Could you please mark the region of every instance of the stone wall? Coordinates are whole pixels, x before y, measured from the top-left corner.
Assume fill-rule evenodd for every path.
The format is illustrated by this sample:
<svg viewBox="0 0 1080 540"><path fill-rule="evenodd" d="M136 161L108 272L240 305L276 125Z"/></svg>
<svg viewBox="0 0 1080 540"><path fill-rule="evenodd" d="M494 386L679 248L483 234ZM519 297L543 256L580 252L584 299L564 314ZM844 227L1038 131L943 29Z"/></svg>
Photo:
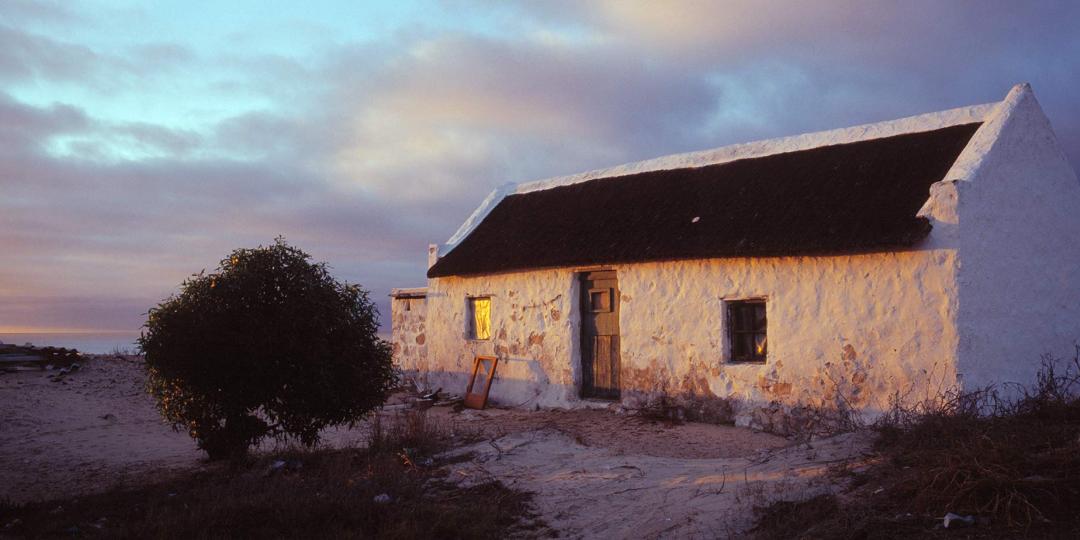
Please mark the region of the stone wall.
<svg viewBox="0 0 1080 540"><path fill-rule="evenodd" d="M427 292L427 357L400 355L400 363L430 388L443 388L449 392L462 393L465 388L476 355L496 355L500 360L490 399L504 405L531 406L572 406L578 403L577 389L580 379L577 340L576 276L571 270L547 270L543 271L466 278L450 277L429 280ZM491 340L474 340L469 338L467 301L474 296L491 296Z"/></svg>
<svg viewBox="0 0 1080 540"><path fill-rule="evenodd" d="M395 363L400 368L416 369L418 366L427 366L428 348L426 329L426 322L427 302L426 297L416 293L408 294L400 294L396 292L392 294L391 307L392 328L391 341Z"/></svg>
<svg viewBox="0 0 1080 540"><path fill-rule="evenodd" d="M831 412L853 409L872 414L886 407L894 396L920 397L955 385L956 326L955 251L946 248L847 256L720 259L615 265L621 291L620 310L622 405L644 408L662 397L701 419L749 424L779 432L793 431L791 410L809 421ZM395 343L402 343L398 361L430 387L462 392L475 355L496 355L501 359L490 398L503 405L572 407L597 405L579 398L581 375L579 341L578 269L564 268L474 277L431 278L427 292L426 356L403 335L398 339L399 304L395 303ZM768 358L764 364L731 363L725 302L744 298L766 298L768 323ZM492 297L492 340L479 341L468 339L467 299L472 296Z"/></svg>

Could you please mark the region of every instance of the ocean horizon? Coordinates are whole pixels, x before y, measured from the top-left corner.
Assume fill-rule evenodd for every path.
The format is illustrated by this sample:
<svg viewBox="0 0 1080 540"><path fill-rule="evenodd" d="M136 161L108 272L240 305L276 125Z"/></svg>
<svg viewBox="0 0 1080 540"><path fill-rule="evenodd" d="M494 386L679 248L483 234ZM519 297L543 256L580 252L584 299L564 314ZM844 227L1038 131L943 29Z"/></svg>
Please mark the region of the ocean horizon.
<svg viewBox="0 0 1080 540"><path fill-rule="evenodd" d="M135 341L140 335L140 331L112 331L110 332L60 332L38 333L0 333L0 342L7 344L23 345L27 343L40 347L51 346L56 347L73 348L82 353L93 354L108 354L118 351L133 354L139 352ZM379 332L378 336L386 341L390 339L390 333Z"/></svg>

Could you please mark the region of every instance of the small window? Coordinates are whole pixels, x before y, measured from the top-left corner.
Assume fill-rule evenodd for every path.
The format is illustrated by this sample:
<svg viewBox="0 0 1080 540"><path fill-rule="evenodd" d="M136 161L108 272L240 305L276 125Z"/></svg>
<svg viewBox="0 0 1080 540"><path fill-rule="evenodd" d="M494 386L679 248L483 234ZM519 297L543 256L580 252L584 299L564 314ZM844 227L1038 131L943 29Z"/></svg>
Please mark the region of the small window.
<svg viewBox="0 0 1080 540"><path fill-rule="evenodd" d="M592 312L611 312L611 289L608 288L589 289L590 304Z"/></svg>
<svg viewBox="0 0 1080 540"><path fill-rule="evenodd" d="M764 300L728 301L728 320L732 357L733 362L765 362L767 354L766 305Z"/></svg>
<svg viewBox="0 0 1080 540"><path fill-rule="evenodd" d="M490 339L491 333L491 301L490 297L475 297L469 299L469 319L470 321L469 338L479 340L486 340Z"/></svg>

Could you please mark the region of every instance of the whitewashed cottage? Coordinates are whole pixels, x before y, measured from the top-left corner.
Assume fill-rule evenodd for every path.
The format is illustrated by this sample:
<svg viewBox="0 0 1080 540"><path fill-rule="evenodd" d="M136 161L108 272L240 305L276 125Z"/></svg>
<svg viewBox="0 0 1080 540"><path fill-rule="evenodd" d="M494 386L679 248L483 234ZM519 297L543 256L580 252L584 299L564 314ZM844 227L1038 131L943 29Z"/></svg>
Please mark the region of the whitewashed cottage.
<svg viewBox="0 0 1080 540"><path fill-rule="evenodd" d="M496 355L500 360L490 399L506 406L576 407L619 402L632 407L663 397L702 418L733 421L782 432L816 412L851 408L874 414L896 397L910 400L951 389L1032 380L1042 355L1071 356L1080 334L1080 185L1029 86L1019 84L1002 101L861 126L736 145L501 188L491 194L445 245L429 247L428 287L392 291L393 345L397 364L427 387L463 392L475 355Z"/></svg>

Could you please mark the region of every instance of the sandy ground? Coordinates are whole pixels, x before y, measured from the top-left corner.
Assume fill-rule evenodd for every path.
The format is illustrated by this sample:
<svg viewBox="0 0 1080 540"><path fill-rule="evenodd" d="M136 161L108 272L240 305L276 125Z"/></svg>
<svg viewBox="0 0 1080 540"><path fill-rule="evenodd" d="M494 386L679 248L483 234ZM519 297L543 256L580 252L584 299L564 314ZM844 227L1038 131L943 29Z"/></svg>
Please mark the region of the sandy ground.
<svg viewBox="0 0 1080 540"><path fill-rule="evenodd" d="M143 378L138 364L131 360L88 360L83 368L57 382L49 380L56 371L31 371L0 374L0 485L0 496L17 502L104 490L119 483L148 480L171 470L198 466L201 456L190 437L174 432L162 422L143 388Z"/></svg>
<svg viewBox="0 0 1080 540"><path fill-rule="evenodd" d="M837 480L826 473L829 465L859 456L868 445L865 436L849 435L798 445L778 437L735 427L688 423L678 425L615 414L607 410L535 411L496 409L455 413L449 407L434 407L429 414L447 430L483 439L453 452L473 455L473 459L453 465L449 477L465 483L497 478L510 486L536 493L534 502L543 519L563 537L721 537L734 535L749 525L752 507L777 498L806 497L823 490L835 489ZM144 380L138 360L99 357L85 363L82 369L54 383L51 372L0 373L0 499L22 502L101 491L118 484L150 481L181 470L204 467L203 457L187 434L177 433L163 423L143 389ZM323 434L328 447L363 443L366 426L332 430Z"/></svg>
<svg viewBox="0 0 1080 540"><path fill-rule="evenodd" d="M144 389L145 380L139 357L118 358L109 356L96 356L83 363L81 369L53 382L57 371L26 371L0 374L0 478L0 499L22 502L104 491L118 485L150 481L177 471L205 467L205 456L186 433L176 433L162 420ZM364 443L363 426L352 429L330 429L324 434L328 447Z"/></svg>
<svg viewBox="0 0 1080 540"><path fill-rule="evenodd" d="M752 509L776 500L805 498L840 487L839 480L829 473L830 466L859 457L868 444L865 436L850 434L803 445L755 452L752 456L698 459L674 458L622 453L610 448L583 445L561 431L546 429L538 431L520 432L455 451L472 455L472 460L456 465L450 475L466 485L496 478L514 488L535 492L534 502L547 524L565 538L721 538L741 536L752 523Z"/></svg>

